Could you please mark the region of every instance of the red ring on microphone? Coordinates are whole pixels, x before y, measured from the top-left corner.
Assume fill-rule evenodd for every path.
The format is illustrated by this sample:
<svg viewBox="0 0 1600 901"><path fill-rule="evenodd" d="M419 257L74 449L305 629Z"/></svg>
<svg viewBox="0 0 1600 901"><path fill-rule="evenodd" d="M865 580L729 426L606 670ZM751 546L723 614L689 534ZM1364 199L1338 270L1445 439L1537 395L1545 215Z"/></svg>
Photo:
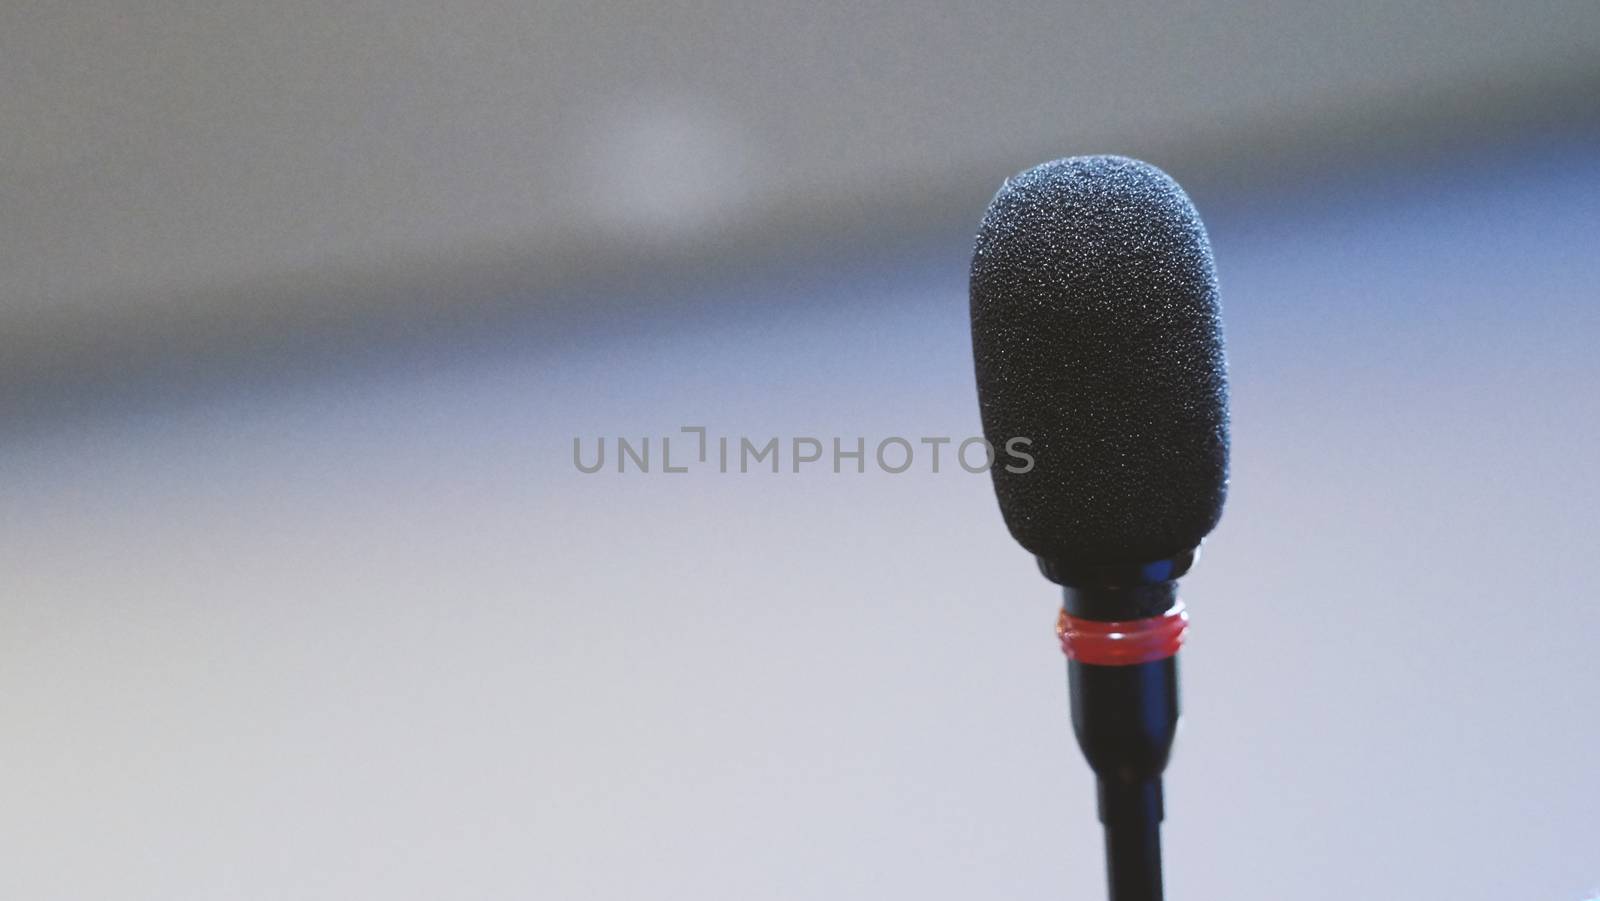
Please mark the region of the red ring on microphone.
<svg viewBox="0 0 1600 901"><path fill-rule="evenodd" d="M1068 658L1086 664L1106 666L1127 666L1163 660L1176 654L1184 642L1188 627L1188 617L1182 601L1160 616L1128 621L1093 621L1072 616L1063 608L1055 628L1063 651Z"/></svg>

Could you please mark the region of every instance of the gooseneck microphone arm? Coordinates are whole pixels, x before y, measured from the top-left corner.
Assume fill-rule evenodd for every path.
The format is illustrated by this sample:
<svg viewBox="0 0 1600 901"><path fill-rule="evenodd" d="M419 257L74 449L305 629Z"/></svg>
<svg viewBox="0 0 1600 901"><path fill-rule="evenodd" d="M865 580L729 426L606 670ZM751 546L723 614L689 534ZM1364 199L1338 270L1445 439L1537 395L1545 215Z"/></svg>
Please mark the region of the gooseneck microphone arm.
<svg viewBox="0 0 1600 901"><path fill-rule="evenodd" d="M1194 553L1146 566L1084 572L1041 561L1046 576L1064 583L1064 602L1057 630L1067 657L1072 718L1076 738L1097 779L1099 815L1104 827L1110 901L1160 901L1163 897L1160 827L1164 815L1162 781L1179 718L1176 655L1186 633L1187 619L1176 593L1176 579L1194 562Z"/></svg>
<svg viewBox="0 0 1600 901"><path fill-rule="evenodd" d="M1099 816L1104 826L1109 893L1111 901L1159 901L1163 898L1160 825L1164 815L1161 774L1178 718L1175 657L1160 661L1126 666L1097 666L1069 660L1069 675L1075 733L1098 778ZM1128 762L1142 758L1141 765L1131 767Z"/></svg>

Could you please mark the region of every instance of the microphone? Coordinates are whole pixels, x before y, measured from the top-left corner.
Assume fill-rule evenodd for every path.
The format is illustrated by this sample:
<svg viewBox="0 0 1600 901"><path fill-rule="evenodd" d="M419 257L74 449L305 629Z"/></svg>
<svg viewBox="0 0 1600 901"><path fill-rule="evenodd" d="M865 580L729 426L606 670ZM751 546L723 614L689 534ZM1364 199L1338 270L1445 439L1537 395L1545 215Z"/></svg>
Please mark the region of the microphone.
<svg viewBox="0 0 1600 901"><path fill-rule="evenodd" d="M970 275L972 336L983 432L993 446L1024 436L1031 441L1032 467L993 465L991 472L1003 519L1014 538L1036 557L1042 573L1065 590L1057 631L1068 661L1072 719L1077 740L1097 778L1100 819L1104 825L1111 901L1161 901L1160 824L1164 814L1161 782L1178 720L1176 656L1188 626L1175 581L1187 572L1221 514L1229 475L1226 365L1213 260L1204 228L1189 198L1172 178L1150 164L1119 156L1085 156L1044 163L1006 180L979 225Z"/></svg>

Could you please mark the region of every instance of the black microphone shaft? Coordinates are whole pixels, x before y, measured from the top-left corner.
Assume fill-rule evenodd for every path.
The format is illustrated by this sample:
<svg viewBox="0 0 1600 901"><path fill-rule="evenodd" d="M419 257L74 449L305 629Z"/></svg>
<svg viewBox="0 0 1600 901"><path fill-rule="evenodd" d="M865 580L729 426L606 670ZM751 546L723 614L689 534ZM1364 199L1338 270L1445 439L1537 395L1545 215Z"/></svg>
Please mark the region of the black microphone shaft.
<svg viewBox="0 0 1600 901"><path fill-rule="evenodd" d="M1074 732L1098 780L1100 818L1104 826L1110 901L1162 901L1162 872L1159 829L1164 815L1161 780L1179 718L1176 657L1134 665L1100 666L1069 659L1069 682Z"/></svg>
<svg viewBox="0 0 1600 901"><path fill-rule="evenodd" d="M1110 808L1106 816L1105 835L1109 898L1113 901L1162 901L1163 893L1160 841L1160 780L1137 785L1108 787L1101 782L1102 809Z"/></svg>

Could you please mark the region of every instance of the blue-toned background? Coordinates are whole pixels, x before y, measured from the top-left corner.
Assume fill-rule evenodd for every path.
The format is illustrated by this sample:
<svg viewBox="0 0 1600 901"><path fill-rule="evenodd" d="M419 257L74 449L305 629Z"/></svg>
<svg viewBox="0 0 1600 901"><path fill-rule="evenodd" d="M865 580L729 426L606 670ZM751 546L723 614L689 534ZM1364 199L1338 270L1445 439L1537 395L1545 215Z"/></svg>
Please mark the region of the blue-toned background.
<svg viewBox="0 0 1600 901"><path fill-rule="evenodd" d="M1043 156L928 162L959 186L925 205L823 195L804 226L753 217L751 240L690 232L684 253L617 232L559 279L543 280L543 245L521 261L415 263L420 284L396 310L336 298L401 289L357 267L183 289L177 308L92 303L32 334L23 293L46 307L64 283L18 282L8 316L36 340L10 362L0 470L0 895L10 898L1095 899L1104 893L1092 781L1072 741L1053 622L1058 597L1003 528L986 478L958 470L858 474L578 473L571 441L659 436L701 424L715 436L955 436L978 434L964 294L970 234L988 193L1012 170ZM1209 227L1222 283L1233 391L1234 468L1227 513L1184 588L1194 624L1182 661L1185 718L1168 781L1167 880L1174 898L1582 899L1600 891L1600 664L1593 564L1599 550L1600 135L1579 91L1544 109L1572 79L1526 63L1522 82L1483 75L1516 101L1440 112L1348 118L1277 145L1240 133L1239 151L1180 122L1153 139L1111 115L1089 144L1064 125L1041 153L1141 152L1187 185ZM1305 45L1335 75L1357 81L1359 34L1410 19L1399 6ZM653 38L615 16L575 33L621 59ZM1353 111L1421 87L1399 64L1344 100ZM1474 31L1419 42L1458 70L1474 72ZM119 323L201 322L167 341ZM1240 101L1240 118L1298 122L1270 104ZM116 148L97 147L84 172L113 172ZM670 220L695 211L692 192L652 213ZM1316 144L1340 133L1366 153L1324 153ZM1503 46L1549 47L1533 24ZM784 64L805 72L828 61L798 50ZM950 114L950 140L983 145ZM815 139L846 161L866 151ZM9 187L41 191L22 166Z"/></svg>

